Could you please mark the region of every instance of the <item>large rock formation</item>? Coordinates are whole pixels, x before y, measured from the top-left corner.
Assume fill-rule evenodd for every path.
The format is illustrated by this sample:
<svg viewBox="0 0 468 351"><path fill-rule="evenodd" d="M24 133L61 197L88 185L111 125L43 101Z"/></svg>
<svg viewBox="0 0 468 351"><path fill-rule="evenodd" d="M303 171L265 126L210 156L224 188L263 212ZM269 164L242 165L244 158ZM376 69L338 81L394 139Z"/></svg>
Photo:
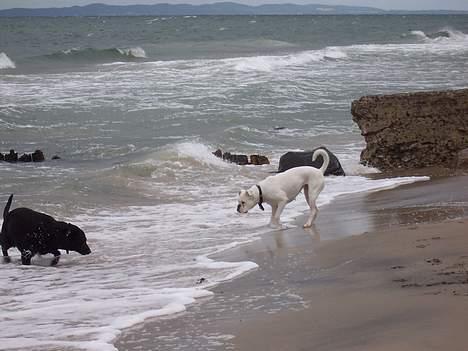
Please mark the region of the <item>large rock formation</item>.
<svg viewBox="0 0 468 351"><path fill-rule="evenodd" d="M468 148L468 89L447 91L408 93L402 94L375 96L366 96L354 101L351 110L354 120L358 125L367 144L366 148L361 152L361 162L382 170L421 168L431 166L441 166L451 168L456 168L462 154L462 150Z"/></svg>

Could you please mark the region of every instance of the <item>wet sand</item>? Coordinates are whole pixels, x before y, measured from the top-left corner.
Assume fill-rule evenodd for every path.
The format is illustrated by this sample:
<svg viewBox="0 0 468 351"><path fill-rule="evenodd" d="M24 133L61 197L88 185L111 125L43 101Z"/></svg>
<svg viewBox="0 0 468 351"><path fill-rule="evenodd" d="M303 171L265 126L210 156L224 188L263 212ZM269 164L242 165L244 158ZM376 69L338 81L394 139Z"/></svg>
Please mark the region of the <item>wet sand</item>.
<svg viewBox="0 0 468 351"><path fill-rule="evenodd" d="M253 261L260 265L258 269L240 278L213 288L214 296L189 307L187 311L177 316L152 320L124 332L116 342L118 350L398 350L466 350L468 314L468 176L439 178L375 193L340 197L330 205L321 209L314 230L303 230L301 227L269 233L257 241L223 254L221 259L234 261L245 260ZM302 224L305 219L300 217L297 224Z"/></svg>

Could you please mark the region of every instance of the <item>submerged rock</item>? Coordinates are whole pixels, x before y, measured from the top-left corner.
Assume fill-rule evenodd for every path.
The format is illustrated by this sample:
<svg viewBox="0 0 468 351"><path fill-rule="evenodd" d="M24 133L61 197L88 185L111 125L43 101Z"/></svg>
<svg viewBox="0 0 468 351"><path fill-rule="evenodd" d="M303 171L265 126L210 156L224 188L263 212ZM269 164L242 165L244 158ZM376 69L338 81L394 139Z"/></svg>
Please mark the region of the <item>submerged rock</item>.
<svg viewBox="0 0 468 351"><path fill-rule="evenodd" d="M367 144L366 148L361 152L361 163L383 170L424 168L434 166L440 166L448 168L467 167L468 162L463 161L466 156L460 152L468 147L468 89L457 90L409 93L389 95L371 96L365 96L357 100L353 101L351 110L353 121L357 123Z"/></svg>

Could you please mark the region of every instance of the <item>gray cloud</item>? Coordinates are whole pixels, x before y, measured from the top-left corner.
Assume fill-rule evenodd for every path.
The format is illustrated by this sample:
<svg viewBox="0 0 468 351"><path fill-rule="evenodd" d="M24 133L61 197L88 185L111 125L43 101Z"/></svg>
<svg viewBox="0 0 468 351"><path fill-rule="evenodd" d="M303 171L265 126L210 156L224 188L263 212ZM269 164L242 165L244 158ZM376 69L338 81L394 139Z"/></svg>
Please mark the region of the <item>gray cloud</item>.
<svg viewBox="0 0 468 351"><path fill-rule="evenodd" d="M301 4L316 3L332 5L367 6L385 9L422 10L434 9L455 10L463 10L468 11L468 1L464 0L394 0L390 1L386 0L298 0L255 0L251 1L241 0L232 0L235 2L251 5L257 5L267 3L294 3ZM148 0L57 0L0 0L0 9L19 7L37 8L40 7L64 7L76 5L84 5L98 2L117 5L134 4L153 4L159 2L165 2L174 4L181 3L199 4L217 2L217 0L164 0L162 1Z"/></svg>

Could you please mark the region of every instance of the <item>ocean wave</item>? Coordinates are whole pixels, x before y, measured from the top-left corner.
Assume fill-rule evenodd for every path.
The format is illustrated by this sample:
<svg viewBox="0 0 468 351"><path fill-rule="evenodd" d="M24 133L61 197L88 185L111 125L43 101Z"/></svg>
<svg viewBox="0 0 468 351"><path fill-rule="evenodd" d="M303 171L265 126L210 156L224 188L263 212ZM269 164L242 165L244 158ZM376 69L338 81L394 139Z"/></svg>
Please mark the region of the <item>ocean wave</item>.
<svg viewBox="0 0 468 351"><path fill-rule="evenodd" d="M247 57L243 58L230 59L226 60L234 63L234 68L239 71L264 71L268 72L287 67L301 66L313 62L320 62L330 60L335 60L344 59L348 57L346 53L342 48L336 47L328 47L320 50L311 50L285 55Z"/></svg>
<svg viewBox="0 0 468 351"><path fill-rule="evenodd" d="M215 169L222 170L237 166L224 161L214 155L215 148L199 142L194 141L192 142L182 142L170 144L156 150L147 150L138 156L134 157L131 161L116 165L112 172L114 176L122 177L126 179L133 179L137 178L144 181L148 181L160 184L164 183L169 186L178 184L179 178L182 174L185 178L187 184L200 182L200 175L205 174L209 180L209 175ZM174 191L172 195L177 195L178 191Z"/></svg>
<svg viewBox="0 0 468 351"><path fill-rule="evenodd" d="M12 69L16 68L16 66L14 62L8 57L6 53L2 52L0 54L0 69Z"/></svg>
<svg viewBox="0 0 468 351"><path fill-rule="evenodd" d="M220 168L226 167L227 163L221 160L213 154L215 148L201 142L193 141L188 141L186 142L180 142L167 145L157 151L149 153L142 158L137 164L147 164L149 163L156 164L160 162L183 162L203 167L207 166L222 167Z"/></svg>
<svg viewBox="0 0 468 351"><path fill-rule="evenodd" d="M123 61L147 58L146 53L141 47L134 47L132 48L108 48L104 49L88 48L74 48L60 51L45 56L49 59L56 60L73 60L94 62L110 61L116 60Z"/></svg>
<svg viewBox="0 0 468 351"><path fill-rule="evenodd" d="M343 47L343 50L352 56L353 54L368 53L372 54L387 53L412 53L425 54L432 53L437 54L441 53L464 52L468 51L468 34L454 30L443 30L433 33L428 34L419 30L410 31L410 36L416 37L418 39L415 43L414 39L409 42L402 43L374 44L364 44L352 45L347 47Z"/></svg>
<svg viewBox="0 0 468 351"><path fill-rule="evenodd" d="M435 32L426 33L420 30L416 30L410 31L410 35L414 36L422 40L427 43L468 43L468 35L460 31L448 28L444 28L440 30Z"/></svg>

